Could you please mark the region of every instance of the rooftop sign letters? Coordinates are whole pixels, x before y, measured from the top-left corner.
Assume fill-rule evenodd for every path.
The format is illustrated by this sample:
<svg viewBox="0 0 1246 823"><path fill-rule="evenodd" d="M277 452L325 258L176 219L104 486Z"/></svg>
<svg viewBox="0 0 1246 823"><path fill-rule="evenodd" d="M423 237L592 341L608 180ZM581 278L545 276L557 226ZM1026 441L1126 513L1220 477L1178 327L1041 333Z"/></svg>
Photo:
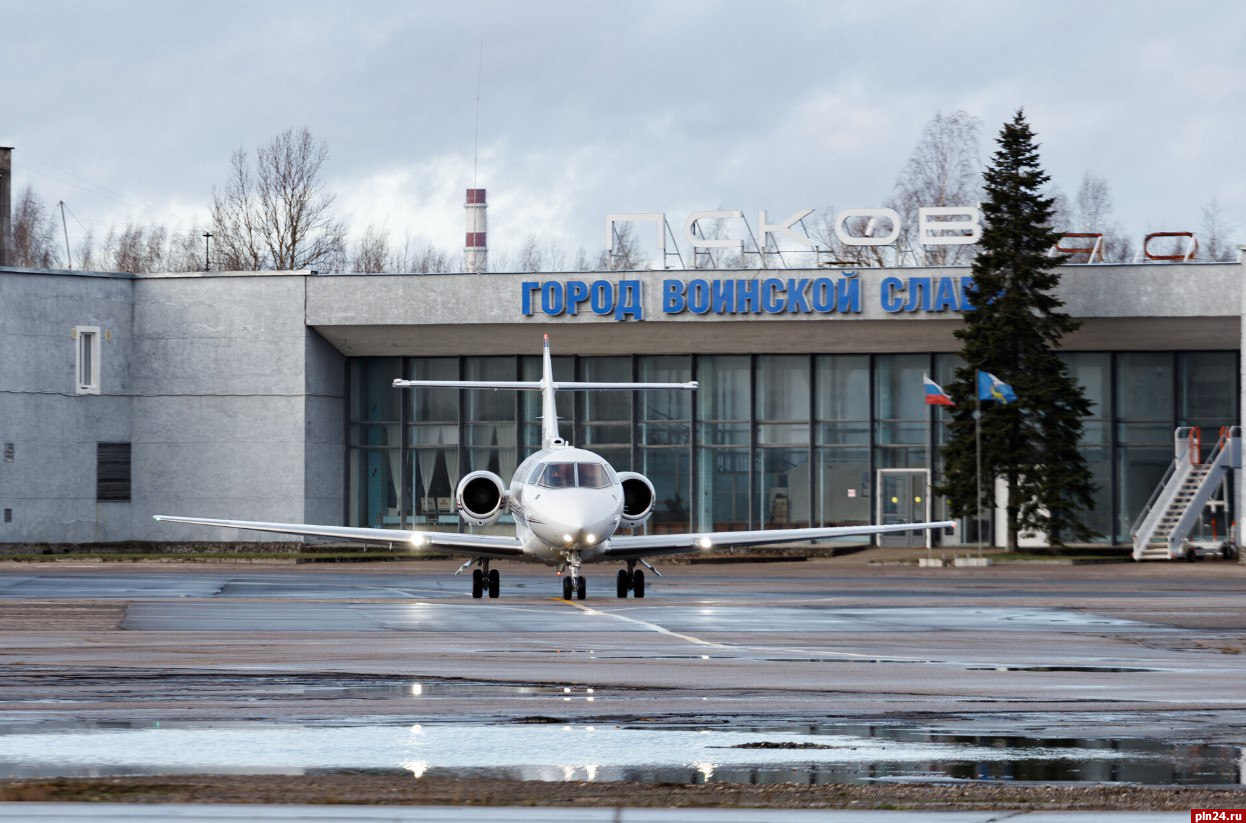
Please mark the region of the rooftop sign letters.
<svg viewBox="0 0 1246 823"><path fill-rule="evenodd" d="M917 211L917 242L925 246L975 244L981 237L981 211L974 206L924 207ZM894 244L900 235L902 219L899 213L889 208L856 208L839 211L830 223L840 243L851 246L886 246ZM694 249L743 249L745 240L739 238L698 236L697 225L700 220L745 220L742 210L693 211L684 222L684 239ZM815 239L792 228L813 213L814 209L802 209L777 223L770 223L766 210L759 211L757 217L758 233L754 241L759 250L767 248L770 238L781 236L787 240L811 248L815 246ZM613 250L617 224L626 223L652 222L656 230L657 249L666 252L668 222L666 212L650 213L611 213L605 217L605 248ZM861 233L852 233L850 227L860 227Z"/></svg>

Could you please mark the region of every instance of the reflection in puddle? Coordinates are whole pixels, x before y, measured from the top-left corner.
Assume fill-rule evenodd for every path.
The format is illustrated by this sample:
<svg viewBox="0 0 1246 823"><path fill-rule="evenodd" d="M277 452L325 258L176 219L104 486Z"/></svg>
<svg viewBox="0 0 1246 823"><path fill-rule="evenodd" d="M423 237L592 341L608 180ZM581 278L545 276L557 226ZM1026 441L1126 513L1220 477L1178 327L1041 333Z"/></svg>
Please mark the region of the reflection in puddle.
<svg viewBox="0 0 1246 823"><path fill-rule="evenodd" d="M1040 665L1026 666L1008 665L1006 666L971 666L966 669L970 671L1025 672L1065 672L1088 673L1128 673L1161 671L1157 669L1137 667L1085 666L1065 665Z"/></svg>
<svg viewBox="0 0 1246 823"><path fill-rule="evenodd" d="M638 728L592 725L469 725L453 724L322 726L245 723L143 723L11 726L0 737L0 776L68 775L138 773L300 773L340 769L401 769L414 777L477 775L541 781L741 782L748 783L835 783L893 779L919 780L942 779L1125 782L1145 784L1240 784L1242 749L1230 746L1175 744L1143 739L1038 738L987 734L965 734L902 726L759 727L736 729L692 727Z"/></svg>

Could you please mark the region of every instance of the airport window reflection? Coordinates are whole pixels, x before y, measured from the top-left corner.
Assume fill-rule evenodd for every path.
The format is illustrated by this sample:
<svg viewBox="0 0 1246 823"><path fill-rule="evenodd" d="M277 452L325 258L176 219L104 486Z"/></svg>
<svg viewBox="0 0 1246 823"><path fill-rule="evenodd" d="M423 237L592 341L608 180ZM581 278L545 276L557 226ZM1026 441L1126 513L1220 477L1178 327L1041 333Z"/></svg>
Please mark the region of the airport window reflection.
<svg viewBox="0 0 1246 823"><path fill-rule="evenodd" d="M617 469L640 471L654 483L658 498L646 533L702 529L731 530L806 525L858 525L873 522L878 470L892 467L924 471L933 458L936 482L943 462L936 448L947 441L951 410L925 406L920 377L928 373L946 389L962 363L955 354L879 354L555 356L555 378L607 382L701 382L700 391L563 393L558 396L560 427L573 443L592 449ZM348 360L347 523L366 526L463 530L454 505L455 488L467 470L488 469L508 482L517 464L540 446L540 405L537 393L457 390L393 390L394 378L531 380L540 377L539 356L354 358ZM1091 402L1081 445L1098 488L1087 521L1108 542L1127 543L1130 527L1171 462L1174 426L1202 426L1205 442L1214 442L1220 426L1236 423L1239 401L1237 351L1065 352L1061 356ZM609 482L602 466L578 466L580 485ZM958 533L940 536L950 544L976 539L964 523ZM935 496L932 516L944 519L946 502ZM489 530L510 534L510 515Z"/></svg>

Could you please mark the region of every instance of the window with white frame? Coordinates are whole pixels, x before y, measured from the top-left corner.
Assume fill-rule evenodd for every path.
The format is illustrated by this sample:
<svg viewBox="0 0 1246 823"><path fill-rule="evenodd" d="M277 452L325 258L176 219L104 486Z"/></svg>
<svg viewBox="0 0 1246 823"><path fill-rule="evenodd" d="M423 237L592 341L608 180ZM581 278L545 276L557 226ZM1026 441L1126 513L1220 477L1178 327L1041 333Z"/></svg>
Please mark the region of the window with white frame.
<svg viewBox="0 0 1246 823"><path fill-rule="evenodd" d="M76 341L76 394L100 394L100 364L101 342L100 326L78 326L73 330Z"/></svg>

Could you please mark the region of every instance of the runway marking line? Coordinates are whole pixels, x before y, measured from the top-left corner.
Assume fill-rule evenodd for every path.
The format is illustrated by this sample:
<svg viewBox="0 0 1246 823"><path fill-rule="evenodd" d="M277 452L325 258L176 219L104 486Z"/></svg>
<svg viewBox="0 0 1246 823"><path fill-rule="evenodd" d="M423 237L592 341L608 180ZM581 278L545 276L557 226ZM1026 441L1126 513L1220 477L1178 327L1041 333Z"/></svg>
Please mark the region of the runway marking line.
<svg viewBox="0 0 1246 823"><path fill-rule="evenodd" d="M623 615L610 612L605 612L571 601L566 601L559 598L550 598L555 601L566 603L588 614L610 617L643 626L653 631L673 637L698 645L727 650L733 650L739 647L708 641L692 636L672 631L656 624Z"/></svg>
<svg viewBox="0 0 1246 823"><path fill-rule="evenodd" d="M610 617L639 625L656 632L694 644L727 651L762 652L771 654L781 652L819 656L873 659L878 656L860 653L820 651L785 648L733 645L709 641L693 636L673 631L653 623L613 612L604 612L576 602L555 597L550 599L555 602L568 604L588 614ZM896 660L911 660L917 662L929 662L922 658L892 657Z"/></svg>

